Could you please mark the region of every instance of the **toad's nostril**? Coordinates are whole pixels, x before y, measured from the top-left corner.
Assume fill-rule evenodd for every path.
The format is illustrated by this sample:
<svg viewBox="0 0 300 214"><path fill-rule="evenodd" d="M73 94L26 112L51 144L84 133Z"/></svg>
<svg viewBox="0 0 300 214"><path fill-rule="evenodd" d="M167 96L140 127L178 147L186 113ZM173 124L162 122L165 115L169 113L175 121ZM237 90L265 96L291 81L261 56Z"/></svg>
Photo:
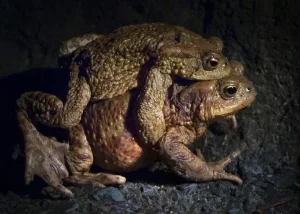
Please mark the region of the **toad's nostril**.
<svg viewBox="0 0 300 214"><path fill-rule="evenodd" d="M247 87L246 90L246 92L250 92L251 91L251 87Z"/></svg>

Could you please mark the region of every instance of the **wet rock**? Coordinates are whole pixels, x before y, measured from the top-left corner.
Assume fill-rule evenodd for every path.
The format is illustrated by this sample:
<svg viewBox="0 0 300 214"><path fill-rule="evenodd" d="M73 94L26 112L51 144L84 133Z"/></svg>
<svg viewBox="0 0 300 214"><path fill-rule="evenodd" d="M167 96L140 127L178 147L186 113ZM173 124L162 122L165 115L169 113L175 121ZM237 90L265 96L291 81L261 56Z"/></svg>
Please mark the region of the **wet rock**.
<svg viewBox="0 0 300 214"><path fill-rule="evenodd" d="M257 204L259 204L261 201L263 197L263 195L258 194L258 187L255 185L249 185L251 186L247 186L244 190L245 198L243 203L246 211L246 213L252 213L256 210Z"/></svg>
<svg viewBox="0 0 300 214"><path fill-rule="evenodd" d="M273 174L275 175L269 175L267 178L267 182L271 183L272 184L277 188L282 188L282 189L286 188L291 187L296 184L299 180L299 176L298 178L297 175L277 174Z"/></svg>
<svg viewBox="0 0 300 214"><path fill-rule="evenodd" d="M228 204L228 208L227 213L230 214L238 214L242 213L242 204L238 201L234 199Z"/></svg>
<svg viewBox="0 0 300 214"><path fill-rule="evenodd" d="M77 209L81 206L77 203L74 203L70 208L65 211L65 213L69 213L67 214L72 213L73 213L77 210L79 210Z"/></svg>
<svg viewBox="0 0 300 214"><path fill-rule="evenodd" d="M123 195L121 191L120 193L120 190L114 187L108 187L104 188L97 188L91 195L92 199L96 200L97 201L104 199L102 198L107 198L113 200L113 201L117 201L119 202L124 200L124 196Z"/></svg>
<svg viewBox="0 0 300 214"><path fill-rule="evenodd" d="M260 163L255 154L251 156L247 156L243 158L239 161L238 168L241 176L245 179L251 179L254 177L259 177L263 175L264 173L264 171L262 167L261 166L261 161Z"/></svg>

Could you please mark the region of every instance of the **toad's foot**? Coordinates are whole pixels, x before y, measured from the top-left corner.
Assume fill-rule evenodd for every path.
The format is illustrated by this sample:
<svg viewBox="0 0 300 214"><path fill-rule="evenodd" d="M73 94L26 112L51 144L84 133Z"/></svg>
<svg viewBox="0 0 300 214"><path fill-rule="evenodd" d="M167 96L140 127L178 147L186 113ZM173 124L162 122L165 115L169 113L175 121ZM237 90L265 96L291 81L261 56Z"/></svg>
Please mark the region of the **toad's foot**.
<svg viewBox="0 0 300 214"><path fill-rule="evenodd" d="M217 162L207 163L204 158L200 151L201 150L196 150L197 155L193 154L184 144L186 137L183 132L179 132L178 129L174 128L169 130L162 138L159 142L160 156L163 161L167 165L178 175L188 180L197 181L229 180L242 184L242 180L238 176L225 172L224 169L232 160L238 156L242 152L239 150L235 151L229 156Z"/></svg>
<svg viewBox="0 0 300 214"><path fill-rule="evenodd" d="M105 185L110 185L123 184L126 182L126 178L122 176L112 174L104 173L94 173L96 174L90 173L84 173L86 174L77 175L73 175L63 179L66 182L73 184L82 185L86 185L86 184L94 186L103 187L107 186Z"/></svg>
<svg viewBox="0 0 300 214"><path fill-rule="evenodd" d="M60 143L53 138L49 138L41 134L35 127L28 119L26 113L22 112L18 112L18 118L21 129L23 133L25 144L25 183L28 184L32 181L35 175L40 177L48 184L64 196L69 198L73 196L72 192L66 188L62 184L62 179L68 176L68 172L65 166L64 159L64 154L68 149L68 145Z"/></svg>
<svg viewBox="0 0 300 214"><path fill-rule="evenodd" d="M232 162L232 160L239 156L241 153L241 149L240 151L239 149L235 151L230 155L226 157L221 160L214 162L207 163L207 170L213 172L213 178L210 180L221 180L219 179L230 180L236 182L239 184L242 184L243 182L240 177L237 176L226 172L225 173L224 168ZM200 149L196 149L196 153L199 158L204 161L205 161L201 152ZM210 173L208 172L208 174L212 174Z"/></svg>

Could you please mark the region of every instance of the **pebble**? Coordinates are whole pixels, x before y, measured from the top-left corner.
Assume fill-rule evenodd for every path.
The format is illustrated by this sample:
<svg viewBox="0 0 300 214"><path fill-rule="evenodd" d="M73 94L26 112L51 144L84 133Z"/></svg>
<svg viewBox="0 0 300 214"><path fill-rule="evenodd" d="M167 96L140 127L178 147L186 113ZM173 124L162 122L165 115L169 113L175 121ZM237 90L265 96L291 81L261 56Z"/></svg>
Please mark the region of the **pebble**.
<svg viewBox="0 0 300 214"><path fill-rule="evenodd" d="M119 201L124 201L124 197L122 192L117 188L113 187L109 187L105 188L97 188L91 195L92 199L96 200L97 201L101 200L101 199L105 198L112 199L110 200L121 202Z"/></svg>

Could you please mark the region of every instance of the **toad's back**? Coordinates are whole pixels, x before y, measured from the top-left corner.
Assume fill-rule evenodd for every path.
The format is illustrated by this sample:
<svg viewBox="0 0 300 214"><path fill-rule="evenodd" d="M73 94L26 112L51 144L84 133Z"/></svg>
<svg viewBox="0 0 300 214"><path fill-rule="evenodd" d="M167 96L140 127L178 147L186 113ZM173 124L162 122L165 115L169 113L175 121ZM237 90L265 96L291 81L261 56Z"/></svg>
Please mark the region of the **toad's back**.
<svg viewBox="0 0 300 214"><path fill-rule="evenodd" d="M164 47L170 47L178 45L193 50L192 52L200 54L207 49L216 49L216 46L204 39L199 35L182 27L169 25L161 23L146 24L133 25L122 27L107 35L97 39L78 49L74 52L73 59L75 63L80 65L81 71L88 77L89 85L91 89L93 99L97 99L110 98L121 94L129 90L138 86L139 79L144 77L151 66L161 57L165 57L162 51ZM173 65L163 65L167 67L162 67L158 65L163 70ZM137 74L141 71L141 75Z"/></svg>

